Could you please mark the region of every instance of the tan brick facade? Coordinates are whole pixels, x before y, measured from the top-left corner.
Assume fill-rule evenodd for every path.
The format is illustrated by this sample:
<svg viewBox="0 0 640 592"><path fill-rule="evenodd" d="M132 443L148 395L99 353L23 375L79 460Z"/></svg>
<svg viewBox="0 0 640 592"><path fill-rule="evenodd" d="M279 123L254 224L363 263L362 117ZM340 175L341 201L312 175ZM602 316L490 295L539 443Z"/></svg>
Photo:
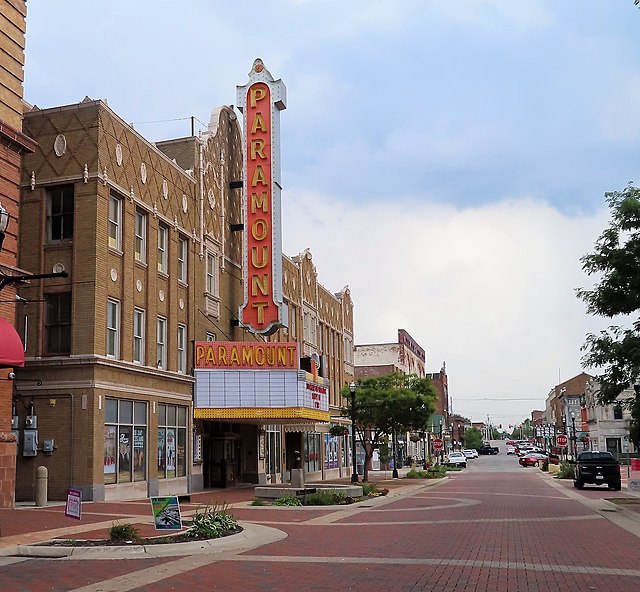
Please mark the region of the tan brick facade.
<svg viewBox="0 0 640 592"><path fill-rule="evenodd" d="M193 422L193 341L211 339L227 341L257 340L237 325L238 309L243 300L242 267L242 233L231 227L242 223L242 191L229 186L242 177L242 144L235 112L227 106L214 111L207 131L199 136L150 144L100 101L86 100L78 104L26 113L25 127L41 148L23 161L20 265L40 274L64 269L70 275L20 287L20 295L30 303L19 308L17 325L26 344L27 366L19 371L16 389L21 430L33 404L38 419L39 447L36 457L18 455L16 496L22 500L33 499L35 470L40 465L49 467L50 499L62 499L68 487L80 488L85 499L110 499L194 491L215 483L213 466L220 441L237 451L237 465L229 470L230 480L257 481L266 468L257 461L262 423ZM353 307L348 288L334 295L320 285L309 251L283 261L283 293L294 323L268 338L272 341L297 339L303 356L315 352L325 357L332 415L339 415L339 389L353 378ZM107 402L146 403L144 477L132 482L110 483ZM158 433L159 410L162 403L187 409L186 444L186 476L164 478L155 460L163 441ZM70 352L49 352L52 329L47 327L47 311L57 296L71 294ZM64 187L73 194L73 236L52 238L52 220L48 206L54 192ZM144 312L144 360L136 360L134 319ZM146 258L137 261L137 214L145 221ZM186 368L179 372L178 329L186 329ZM159 227L166 229L167 270L160 269ZM156 343L158 318L166 324L165 361ZM178 278L179 246L187 241L186 278ZM118 449L130 444L125 425L118 423ZM121 213L118 224L110 224L112 199ZM55 441L53 454L45 454L41 447L45 439ZM305 318L312 319L317 329L304 331ZM115 330L108 310L119 314ZM115 354L107 348L112 339L119 345ZM203 447L203 459L197 458L195 447Z"/></svg>

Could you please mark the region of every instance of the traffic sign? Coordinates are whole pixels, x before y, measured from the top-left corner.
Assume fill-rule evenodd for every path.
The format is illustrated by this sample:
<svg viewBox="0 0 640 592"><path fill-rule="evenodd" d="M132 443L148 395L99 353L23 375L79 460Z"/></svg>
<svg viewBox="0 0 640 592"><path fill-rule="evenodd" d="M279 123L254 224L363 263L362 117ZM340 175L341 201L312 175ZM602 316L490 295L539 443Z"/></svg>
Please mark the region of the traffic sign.
<svg viewBox="0 0 640 592"><path fill-rule="evenodd" d="M560 447L566 447L568 443L568 439L567 435L562 434L558 434L560 435L557 435L557 445Z"/></svg>
<svg viewBox="0 0 640 592"><path fill-rule="evenodd" d="M443 444L444 446L443 440L439 438L437 438L433 440L432 444L435 451L441 451L443 448Z"/></svg>

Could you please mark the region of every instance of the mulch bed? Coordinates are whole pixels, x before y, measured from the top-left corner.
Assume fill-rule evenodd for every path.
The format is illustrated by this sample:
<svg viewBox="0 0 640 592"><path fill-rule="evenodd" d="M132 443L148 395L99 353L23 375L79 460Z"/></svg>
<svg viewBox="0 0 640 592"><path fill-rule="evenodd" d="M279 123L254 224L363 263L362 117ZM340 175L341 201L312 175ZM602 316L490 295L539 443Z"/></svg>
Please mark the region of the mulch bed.
<svg viewBox="0 0 640 592"><path fill-rule="evenodd" d="M42 543L38 546L69 547L97 547L101 546L114 547L123 547L162 544L171 544L202 541L210 539L192 535L185 532L181 532L173 535L166 535L154 537L147 537L132 541L116 541L108 539L56 539ZM242 526L236 529L228 532L222 537L237 534L243 531Z"/></svg>

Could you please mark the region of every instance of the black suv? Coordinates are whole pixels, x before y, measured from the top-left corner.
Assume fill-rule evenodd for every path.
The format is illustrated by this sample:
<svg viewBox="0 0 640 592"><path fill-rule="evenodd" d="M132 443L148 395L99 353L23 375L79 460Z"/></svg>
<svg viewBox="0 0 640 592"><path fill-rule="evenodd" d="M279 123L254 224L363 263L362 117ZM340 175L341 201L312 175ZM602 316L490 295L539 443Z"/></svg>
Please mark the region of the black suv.
<svg viewBox="0 0 640 592"><path fill-rule="evenodd" d="M606 483L609 488L617 491L621 491L621 484L620 465L618 460L614 458L610 452L586 451L578 454L575 466L575 470L574 487L582 490L585 484L590 484L601 485Z"/></svg>

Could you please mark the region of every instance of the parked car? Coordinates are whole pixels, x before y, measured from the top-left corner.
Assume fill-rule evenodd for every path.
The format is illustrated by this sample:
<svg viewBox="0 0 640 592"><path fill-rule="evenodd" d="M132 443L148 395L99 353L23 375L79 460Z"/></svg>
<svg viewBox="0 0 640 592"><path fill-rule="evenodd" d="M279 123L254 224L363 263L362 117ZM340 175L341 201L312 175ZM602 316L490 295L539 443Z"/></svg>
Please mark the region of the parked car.
<svg viewBox="0 0 640 592"><path fill-rule="evenodd" d="M578 454L575 466L574 488L582 489L586 483L598 485L607 484L609 488L617 491L621 490L620 462L609 452L589 451L585 451Z"/></svg>
<svg viewBox="0 0 640 592"><path fill-rule="evenodd" d="M499 453L499 449L496 447L492 447L489 445L484 445L476 451L481 455L496 455Z"/></svg>
<svg viewBox="0 0 640 592"><path fill-rule="evenodd" d="M463 452L464 456L468 459L478 458L479 455L476 449L465 449L461 452Z"/></svg>
<svg viewBox="0 0 640 592"><path fill-rule="evenodd" d="M531 466L539 466L546 460L552 463L557 464L557 460L551 459L545 453L535 452L529 452L519 458L519 464L524 467Z"/></svg>
<svg viewBox="0 0 640 592"><path fill-rule="evenodd" d="M506 449L506 453L507 455L511 454L515 454L515 450L516 450L515 446L511 444L507 444Z"/></svg>
<svg viewBox="0 0 640 592"><path fill-rule="evenodd" d="M447 460L447 464L454 466L460 466L466 469L467 463L467 458L462 452L449 452Z"/></svg>

